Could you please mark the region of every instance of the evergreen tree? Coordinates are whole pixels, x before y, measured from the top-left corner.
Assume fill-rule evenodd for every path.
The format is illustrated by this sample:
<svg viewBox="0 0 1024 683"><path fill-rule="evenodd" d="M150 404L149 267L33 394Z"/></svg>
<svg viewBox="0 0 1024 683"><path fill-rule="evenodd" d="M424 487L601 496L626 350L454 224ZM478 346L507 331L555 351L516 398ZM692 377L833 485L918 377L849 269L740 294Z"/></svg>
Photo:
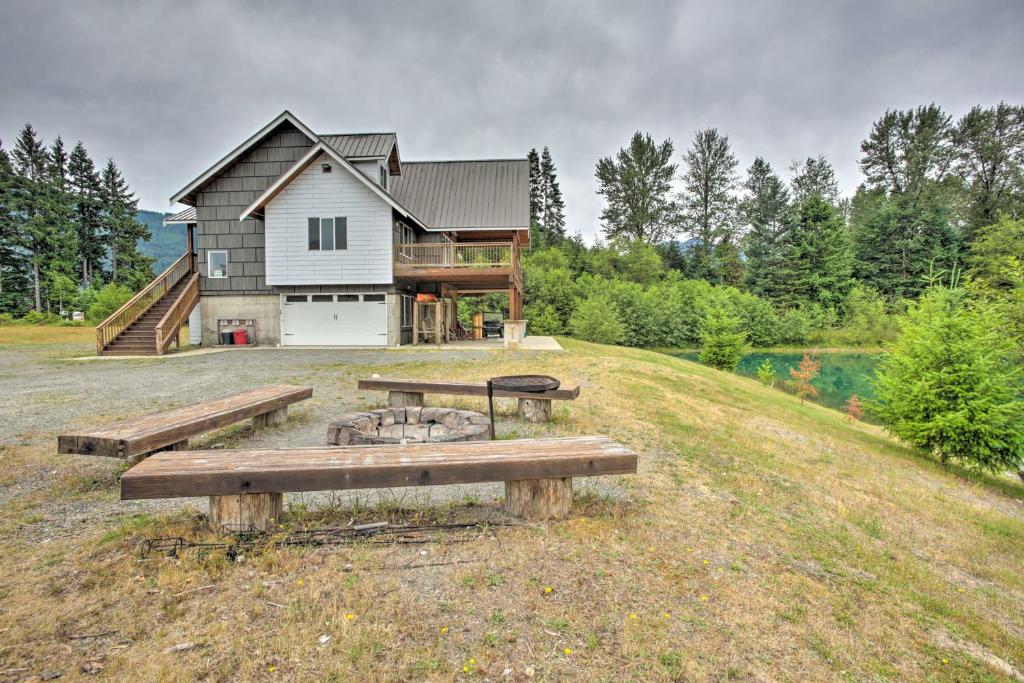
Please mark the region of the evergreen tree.
<svg viewBox="0 0 1024 683"><path fill-rule="evenodd" d="M0 142L0 311L22 315L27 311L30 305L29 291L30 287L19 231L21 223L19 213L19 178L15 172L8 154Z"/></svg>
<svg viewBox="0 0 1024 683"><path fill-rule="evenodd" d="M740 320L722 305L714 305L708 309L700 330L700 349L699 358L701 362L716 369L734 371L747 349L747 334L740 329Z"/></svg>
<svg viewBox="0 0 1024 683"><path fill-rule="evenodd" d="M77 236L73 224L73 209L72 198L69 192L67 173L68 159L62 140L59 135L50 148L47 159L47 171L45 191L45 199L51 219L52 247L44 272L44 280L48 301L57 301L58 311L63 311L65 303L70 303L73 298L77 252Z"/></svg>
<svg viewBox="0 0 1024 683"><path fill-rule="evenodd" d="M789 169L793 175L791 182L791 192L794 204L799 205L813 195L818 195L834 207L839 201L839 190L833 167L822 154L817 157L808 157L804 162L794 162Z"/></svg>
<svg viewBox="0 0 1024 683"><path fill-rule="evenodd" d="M867 139L861 143L862 156L860 164L869 188L883 190L888 194L909 194L916 197L934 185L945 181L954 159L951 118L936 105L932 104L905 111L886 111L882 118L874 123Z"/></svg>
<svg viewBox="0 0 1024 683"><path fill-rule="evenodd" d="M1024 106L1013 106L1000 102L997 106L987 109L976 106L958 122L953 136L957 157L957 171L966 188L966 221L964 245L968 246L979 228L996 223L1001 212L1014 218L1024 216Z"/></svg>
<svg viewBox="0 0 1024 683"><path fill-rule="evenodd" d="M713 282L721 282L731 279L725 273L735 274L735 262L730 262L736 253L735 248L719 248L719 245L736 245L736 225L735 218L736 200L733 194L737 182L736 169L737 161L730 148L728 138L713 128L697 132L693 145L685 155L686 171L683 177L684 191L681 198L683 207L684 228L693 240L691 251L693 276ZM716 255L726 261L720 262Z"/></svg>
<svg viewBox="0 0 1024 683"><path fill-rule="evenodd" d="M135 287L144 285L152 276L151 268L152 260L142 255L138 249L138 240L149 240L151 236L149 229L135 218L138 210L136 198L113 160L109 159L102 173L99 197L102 210L103 234L110 257L112 282L126 283Z"/></svg>
<svg viewBox="0 0 1024 683"><path fill-rule="evenodd" d="M94 276L102 276L102 263L107 251L103 234L101 184L97 171L83 144L80 140L72 150L68 165L70 188L73 198L74 215L73 220L78 239L78 269L81 275L82 287L91 287Z"/></svg>
<svg viewBox="0 0 1024 683"><path fill-rule="evenodd" d="M601 214L604 234L609 238L621 237L657 244L675 236L679 228L679 209L671 197L672 183L677 167L671 160L674 148L671 139L656 145L651 135L638 132L632 136L629 146L620 150L615 158L608 157L598 160L595 173L598 183L598 194L604 196L606 204Z"/></svg>
<svg viewBox="0 0 1024 683"><path fill-rule="evenodd" d="M542 246L540 231L543 209L543 193L541 172L539 155L534 147L528 154L530 209L530 227L531 245L535 247Z"/></svg>
<svg viewBox="0 0 1024 683"><path fill-rule="evenodd" d="M901 334L891 353L887 354L876 372L876 399L871 406L890 432L907 443L936 454L943 462L954 459L995 472L1021 467L1024 456L1024 379L1014 338L1004 333L1006 321L986 305L969 306L963 290L957 288L933 287L911 308L901 322Z"/></svg>
<svg viewBox="0 0 1024 683"><path fill-rule="evenodd" d="M749 169L745 185L746 195L740 203L740 213L748 228L743 244L746 261L745 283L748 290L762 296L771 296L775 291L782 253L781 240L789 211L789 193L784 183L774 172L768 162L758 156Z"/></svg>
<svg viewBox="0 0 1024 683"><path fill-rule="evenodd" d="M782 257L778 273L777 303L795 307L807 302L814 302L826 308L839 309L853 284L852 274L853 260L849 233L837 209L816 191L800 204L790 227L785 231L782 243Z"/></svg>
<svg viewBox="0 0 1024 683"><path fill-rule="evenodd" d="M34 182L41 181L46 177L48 158L44 143L40 139L31 124L26 123L20 132L12 152L13 164L15 171L28 180Z"/></svg>
<svg viewBox="0 0 1024 683"><path fill-rule="evenodd" d="M544 236L544 243L548 245L557 244L564 240L565 236L564 203L557 178L556 171L549 149L546 145L542 153L540 165L541 183L543 198L543 208L542 229Z"/></svg>

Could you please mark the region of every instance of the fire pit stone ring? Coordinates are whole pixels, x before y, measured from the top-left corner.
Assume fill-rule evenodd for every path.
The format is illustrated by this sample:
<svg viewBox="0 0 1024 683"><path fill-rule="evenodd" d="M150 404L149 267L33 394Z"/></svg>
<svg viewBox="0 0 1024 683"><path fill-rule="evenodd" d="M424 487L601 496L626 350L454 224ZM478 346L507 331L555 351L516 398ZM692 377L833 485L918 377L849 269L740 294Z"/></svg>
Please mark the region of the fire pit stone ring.
<svg viewBox="0 0 1024 683"><path fill-rule="evenodd" d="M451 408L429 407L408 407L404 408L387 408L346 414L331 422L328 427L328 442L333 445L367 445L488 440L489 431L488 417L481 413Z"/></svg>

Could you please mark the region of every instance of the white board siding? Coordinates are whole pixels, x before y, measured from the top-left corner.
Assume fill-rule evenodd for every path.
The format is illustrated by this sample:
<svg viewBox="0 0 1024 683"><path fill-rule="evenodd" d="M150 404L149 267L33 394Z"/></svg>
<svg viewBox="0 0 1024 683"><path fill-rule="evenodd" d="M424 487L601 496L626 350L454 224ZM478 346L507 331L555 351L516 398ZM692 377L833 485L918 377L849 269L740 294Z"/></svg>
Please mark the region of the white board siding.
<svg viewBox="0 0 1024 683"><path fill-rule="evenodd" d="M266 205L265 212L265 253L267 285L388 284L392 282L392 208L358 179L326 155L322 155ZM347 250L313 251L308 249L308 217L347 217ZM332 173L322 173L321 163L332 163Z"/></svg>

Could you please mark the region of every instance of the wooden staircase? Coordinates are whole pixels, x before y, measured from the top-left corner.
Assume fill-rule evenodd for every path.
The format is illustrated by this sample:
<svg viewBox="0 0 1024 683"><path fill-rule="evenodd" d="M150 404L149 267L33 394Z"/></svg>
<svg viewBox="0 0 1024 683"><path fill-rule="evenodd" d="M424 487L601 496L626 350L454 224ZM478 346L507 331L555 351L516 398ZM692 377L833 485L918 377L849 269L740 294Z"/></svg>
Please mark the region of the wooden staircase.
<svg viewBox="0 0 1024 683"><path fill-rule="evenodd" d="M195 271L192 253L188 252L97 327L97 354L105 356L152 356L164 354L173 342L177 346L179 332L199 299L199 276Z"/></svg>

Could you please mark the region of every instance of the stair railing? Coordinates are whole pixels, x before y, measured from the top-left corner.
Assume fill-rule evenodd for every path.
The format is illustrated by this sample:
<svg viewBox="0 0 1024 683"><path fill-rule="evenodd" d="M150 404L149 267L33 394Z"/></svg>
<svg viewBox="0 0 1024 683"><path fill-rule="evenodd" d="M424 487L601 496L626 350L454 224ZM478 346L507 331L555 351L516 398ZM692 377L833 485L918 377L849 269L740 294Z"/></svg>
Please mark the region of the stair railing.
<svg viewBox="0 0 1024 683"><path fill-rule="evenodd" d="M165 353L172 342L177 340L182 325L188 318L199 299L199 277L198 273L193 273L185 289L181 292L168 310L157 324L155 330L156 337L155 342L157 355Z"/></svg>
<svg viewBox="0 0 1024 683"><path fill-rule="evenodd" d="M193 270L191 253L185 253L161 274L147 285L110 316L97 326L97 354L101 355L106 347L170 290L176 284Z"/></svg>

